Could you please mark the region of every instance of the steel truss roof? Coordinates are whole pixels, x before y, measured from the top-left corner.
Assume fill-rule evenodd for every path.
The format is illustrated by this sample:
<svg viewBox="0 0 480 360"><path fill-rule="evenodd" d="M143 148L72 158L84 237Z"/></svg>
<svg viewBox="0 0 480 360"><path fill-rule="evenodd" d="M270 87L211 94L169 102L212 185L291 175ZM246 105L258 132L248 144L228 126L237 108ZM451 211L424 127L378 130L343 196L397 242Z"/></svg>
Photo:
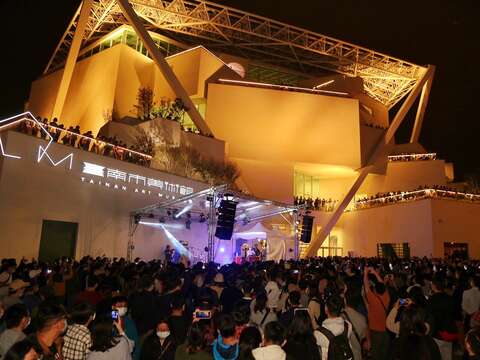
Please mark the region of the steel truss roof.
<svg viewBox="0 0 480 360"><path fill-rule="evenodd" d="M249 13L202 0L129 0L136 12L144 21L147 29L164 35L187 44L201 44L214 51L236 55L259 62L284 67L304 74L310 77L324 75L326 71L361 77L364 82L364 88L368 95L390 108L411 91L417 82L425 72L426 68L358 46L300 28ZM121 25L128 23L115 0L95 0L84 35L83 46L87 46ZM79 14L78 11L47 66L46 72L60 68L65 61Z"/></svg>

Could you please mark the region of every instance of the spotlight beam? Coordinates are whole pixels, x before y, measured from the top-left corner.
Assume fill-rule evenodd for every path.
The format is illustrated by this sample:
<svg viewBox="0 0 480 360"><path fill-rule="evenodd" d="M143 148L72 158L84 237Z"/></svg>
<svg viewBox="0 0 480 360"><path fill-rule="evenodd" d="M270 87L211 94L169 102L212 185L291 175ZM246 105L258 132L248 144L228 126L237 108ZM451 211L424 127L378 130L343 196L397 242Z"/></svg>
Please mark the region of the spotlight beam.
<svg viewBox="0 0 480 360"><path fill-rule="evenodd" d="M189 204L187 205L174 216L176 219L180 218L183 214L187 212L191 209L192 209L193 205L191 204Z"/></svg>

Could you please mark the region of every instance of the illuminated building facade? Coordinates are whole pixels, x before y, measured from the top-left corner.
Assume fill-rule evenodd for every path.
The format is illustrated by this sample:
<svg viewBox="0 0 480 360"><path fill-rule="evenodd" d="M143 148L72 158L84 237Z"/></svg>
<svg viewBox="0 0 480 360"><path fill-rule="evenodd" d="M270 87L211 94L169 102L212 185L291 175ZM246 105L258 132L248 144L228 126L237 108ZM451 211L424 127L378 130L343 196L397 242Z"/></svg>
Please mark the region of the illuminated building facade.
<svg viewBox="0 0 480 360"><path fill-rule="evenodd" d="M434 73L434 66L421 66L286 24L201 0L84 0L54 52L42 76L33 82L27 109L40 118L58 118L64 124L119 138L131 145L138 127L148 131L153 125L166 133L171 146L189 146L218 161L229 160L236 163L242 175L237 182L239 188L256 196L287 203L312 198L315 219L313 241L303 249L303 255L343 255L352 254L370 256L394 251L400 256L441 256L452 251L468 248L469 256L478 257L479 251L475 226L480 210L477 197L462 192L453 182L453 166L424 149L418 142ZM138 117L137 96L139 88L151 88L155 105L159 107L167 100L181 99L187 111L179 122L164 120L160 111L147 120L134 122L127 120ZM409 144L395 144L394 136L408 111L417 111ZM398 111L393 114L391 109L397 104ZM450 186L460 190L449 193Z"/></svg>

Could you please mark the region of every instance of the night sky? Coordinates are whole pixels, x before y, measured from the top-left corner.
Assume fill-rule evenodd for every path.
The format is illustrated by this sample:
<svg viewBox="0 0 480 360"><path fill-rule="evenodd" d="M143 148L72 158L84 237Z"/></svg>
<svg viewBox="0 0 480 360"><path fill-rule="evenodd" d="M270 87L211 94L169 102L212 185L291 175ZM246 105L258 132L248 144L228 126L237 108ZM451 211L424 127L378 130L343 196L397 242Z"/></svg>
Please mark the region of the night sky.
<svg viewBox="0 0 480 360"><path fill-rule="evenodd" d="M216 2L268 17L334 37L422 65L429 64L436 65L436 73L420 141L430 151L438 153L441 158L454 162L458 181L470 173L480 174L480 163L478 159L480 146L480 118L477 112L480 101L480 29L479 23L480 5L479 0L406 0L402 1L354 0L217 0ZM27 98L31 81L40 76L61 36L79 4L79 0L0 0L0 23L2 38L1 66L0 118L21 111ZM412 124L410 120L400 131L398 140L405 140Z"/></svg>

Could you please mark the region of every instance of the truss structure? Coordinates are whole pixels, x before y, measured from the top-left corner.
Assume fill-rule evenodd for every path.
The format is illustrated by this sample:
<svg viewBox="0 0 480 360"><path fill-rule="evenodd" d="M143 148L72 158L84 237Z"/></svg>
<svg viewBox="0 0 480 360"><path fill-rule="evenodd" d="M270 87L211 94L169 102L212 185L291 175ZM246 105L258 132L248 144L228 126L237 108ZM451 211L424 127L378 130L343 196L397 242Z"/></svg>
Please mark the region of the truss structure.
<svg viewBox="0 0 480 360"><path fill-rule="evenodd" d="M174 40L190 45L201 44L213 51L240 56L264 64L279 66L309 77L321 76L331 72L362 77L367 94L390 108L412 90L425 72L426 68L378 52L270 19L202 0L129 0L134 9L143 22L146 29L166 36ZM82 47L86 47L127 22L116 0L94 0L90 15L83 38ZM79 16L78 10L48 64L45 72L56 70L64 65Z"/></svg>

